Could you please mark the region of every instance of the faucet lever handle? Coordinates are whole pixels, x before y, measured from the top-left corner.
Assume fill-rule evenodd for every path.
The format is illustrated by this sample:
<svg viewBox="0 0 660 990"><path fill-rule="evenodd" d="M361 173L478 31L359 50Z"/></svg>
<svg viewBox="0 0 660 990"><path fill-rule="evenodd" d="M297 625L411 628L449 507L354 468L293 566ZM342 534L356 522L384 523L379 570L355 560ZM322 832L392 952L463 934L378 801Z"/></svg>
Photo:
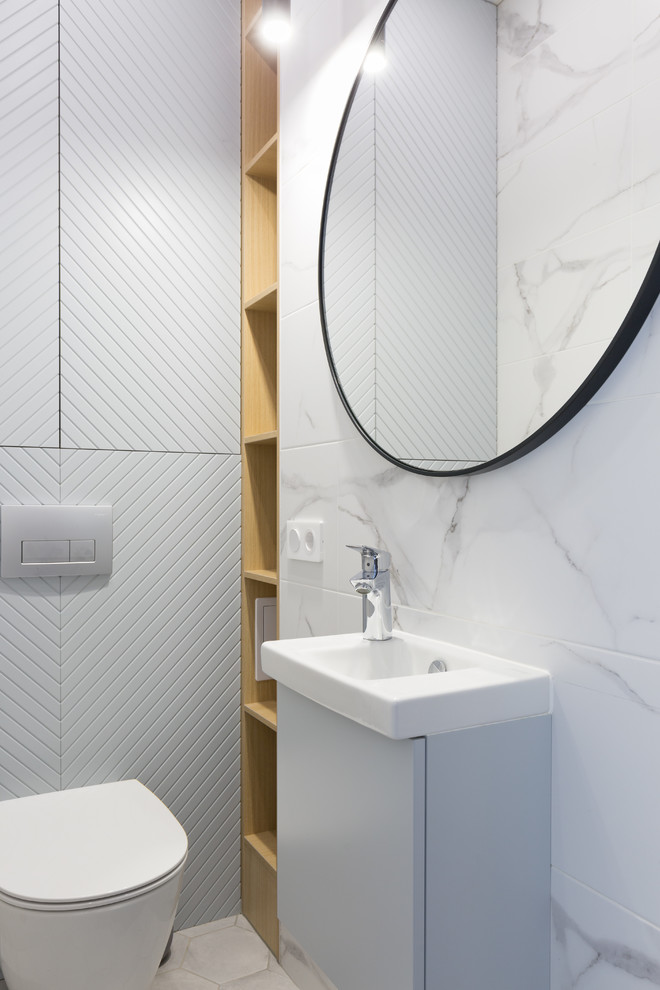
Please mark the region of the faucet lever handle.
<svg viewBox="0 0 660 990"><path fill-rule="evenodd" d="M386 551L364 545L358 546L350 545L346 545L348 549L352 549L361 554L362 571L374 577L380 572L389 570L391 559L391 555Z"/></svg>

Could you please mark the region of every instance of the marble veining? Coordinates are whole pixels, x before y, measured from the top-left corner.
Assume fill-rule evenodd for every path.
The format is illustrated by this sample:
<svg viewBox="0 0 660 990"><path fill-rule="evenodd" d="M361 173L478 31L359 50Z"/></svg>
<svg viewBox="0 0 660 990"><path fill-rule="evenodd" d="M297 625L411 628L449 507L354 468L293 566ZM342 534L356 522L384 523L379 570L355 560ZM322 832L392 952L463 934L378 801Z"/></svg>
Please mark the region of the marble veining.
<svg viewBox="0 0 660 990"><path fill-rule="evenodd" d="M512 165L500 169L498 183L498 219L499 229L498 263L501 268L522 261L629 216L631 211L632 165L630 149L632 141L632 99L628 98L566 133ZM526 204L521 212L520 203Z"/></svg>
<svg viewBox="0 0 660 990"><path fill-rule="evenodd" d="M537 633L569 642L588 643L604 648L651 658L657 653L654 626L659 617L651 565L616 580L628 557L642 551L648 556L656 531L660 539L660 521L650 507L639 501L642 491L653 489L653 462L643 453L660 409L660 398L644 395L624 403L592 404L541 451L500 471L472 478L421 478L386 464L362 439L282 451L282 521L308 512L327 521L326 556L319 566L287 561L282 540L282 578L346 593L355 562L345 545L363 543L387 548L393 559L393 599L397 604ZM616 507L629 500L641 528L632 529ZM637 465L638 484L631 493L626 474L631 457ZM612 573L602 563L617 559L620 567ZM583 519L580 505L593 506Z"/></svg>
<svg viewBox="0 0 660 990"><path fill-rule="evenodd" d="M660 16L655 0L637 0L633 7L633 46L634 68L634 83L637 88L660 76Z"/></svg>
<svg viewBox="0 0 660 990"><path fill-rule="evenodd" d="M657 151L658 139L657 116L657 107L660 96L660 79L656 79L635 93L633 97L634 142L633 155L633 209L638 210L646 210L660 203L660 168ZM656 54L656 58L660 63L660 46ZM656 227L656 242L658 232Z"/></svg>
<svg viewBox="0 0 660 990"><path fill-rule="evenodd" d="M500 127L499 132L499 152L501 164L531 152L612 106L632 91L633 44L629 4L603 0L597 6L585 0L575 0L571 3L558 2L553 5L554 31L531 50L512 53L507 28L508 19L500 14L498 26ZM508 17L523 15L527 0L505 0Z"/></svg>
<svg viewBox="0 0 660 990"><path fill-rule="evenodd" d="M630 228L627 220L541 255L515 263L511 268L499 273L499 293L498 351L500 362L553 353L598 340L609 340L610 334L617 329L626 314L630 301Z"/></svg>
<svg viewBox="0 0 660 990"><path fill-rule="evenodd" d="M643 212L660 202L660 172L655 131L660 45L656 6L648 0L633 3L550 0L545 6L527 0L505 0L499 9L498 129L498 265L498 370L501 398L509 388L522 395L522 406L513 411L498 403L498 447L503 450L518 430L532 431L557 410L590 369L587 358L600 359L597 349L565 359L565 350L603 342L619 328L640 285L660 233L660 221ZM552 30L529 47L511 43L511 24L524 23L534 39L541 23ZM568 388L559 390L559 382L567 374Z"/></svg>
<svg viewBox="0 0 660 990"><path fill-rule="evenodd" d="M567 63L549 45L542 45L538 51L510 68L511 77L507 85L515 94L514 125L502 132L499 154L503 163L517 154L530 151L548 142L553 134L557 135L570 127L582 116L581 110L591 92L616 71L629 68L630 62L630 50L619 52L605 62L589 68L580 69ZM557 99L548 107L534 107L539 88L545 96L548 92L562 92L561 100ZM505 111L505 121L511 112L509 108ZM566 95L567 84L570 84L570 93Z"/></svg>
<svg viewBox="0 0 660 990"><path fill-rule="evenodd" d="M642 45L655 50L660 42L660 13L651 14L649 20L637 26L637 29L634 35L634 41L636 45ZM645 48L642 53L648 50Z"/></svg>
<svg viewBox="0 0 660 990"><path fill-rule="evenodd" d="M611 970L619 971L633 977L635 981L644 981L643 985L660 986L660 961L617 940L599 937L589 933L553 899L552 904L552 915L554 936L565 960L564 971L553 983L553 990L586 990L587 986L604 990L613 986Z"/></svg>
<svg viewBox="0 0 660 990"><path fill-rule="evenodd" d="M660 664L656 661L556 639L547 639L505 628L487 626L468 620L458 620L445 615L428 613L396 605L394 609L394 627L412 633L453 642L547 670L558 681L565 682L635 704L651 712L660 713Z"/></svg>
<svg viewBox="0 0 660 990"><path fill-rule="evenodd" d="M350 525L355 522L361 529L368 528L373 535L373 540L361 542L388 551L388 542L386 533L380 527L371 514L366 500L354 500L358 504L354 507L340 505L339 510L345 516L344 523ZM391 585L404 603L406 594L405 585L401 572L401 565L393 557L390 566ZM382 472L379 483L382 487L387 488L396 482L397 469L393 468ZM356 483L352 487L354 496L359 483L355 478Z"/></svg>
<svg viewBox="0 0 660 990"><path fill-rule="evenodd" d="M313 42L314 60L297 50L282 55L283 152L291 148L301 178L282 183L283 211L290 218L282 249L283 342L282 472L306 478L308 491L282 491L282 520L298 501L320 511L335 539L322 565L289 572L282 586L282 623L287 635L326 634L357 629L360 603L346 585L354 560L343 544L382 541L396 562L395 621L397 627L539 666L553 674L557 720L554 736L561 767L554 780L556 854L553 888L562 935L553 942L553 990L637 990L656 985L660 953L657 847L660 812L655 786L660 720L660 615L658 469L651 442L660 433L660 307L656 307L626 356L589 405L553 439L515 464L469 479L430 479L391 469L356 434L334 392L324 356L318 316L315 267L320 209L333 144L327 121L339 121L355 72L343 54L365 46L383 8L377 0L298 1L293 10ZM531 378L523 364L554 353L555 344L570 339L567 361L579 372L580 353L603 340L602 328L620 320L624 282L640 283L657 244L660 219L652 181L635 191L635 182L658 171L655 82L660 78L660 17L657 0L502 0L499 20L510 32L500 56L506 71L525 58L541 67L541 48L584 77L558 76L564 87L553 107L531 83L525 95L531 125L540 113L552 120L549 136L539 133L500 168L500 205L521 188L541 235L534 241L519 226L522 211L513 207L500 261L500 293L512 330L505 344L507 366ZM593 18L589 44L571 53L570 20ZM608 13L619 8L628 25L613 33ZM365 26L357 46L353 11L357 3ZM572 294L586 284L588 303L581 307ZM631 232L616 254L616 239L625 227ZM517 139L514 114L504 130ZM597 80L598 68L610 65L614 72ZM352 20L338 33L340 15ZM621 53L630 44L631 62Z"/></svg>
<svg viewBox="0 0 660 990"><path fill-rule="evenodd" d="M510 9L511 5L504 0L499 6L498 15L498 39L500 47L509 54L517 58L523 58L538 45L545 41L554 34L555 28L545 21L544 0L538 0L526 6L531 8L529 13L516 9Z"/></svg>
<svg viewBox="0 0 660 990"><path fill-rule="evenodd" d="M610 693L638 705L652 712L660 713L660 697L654 702L646 699L630 682L627 677L629 669L634 672L636 663L633 659L614 655L610 658L605 652L588 654L571 644L559 644L551 643L551 647L558 646L565 651L567 655L579 665L596 668L598 674L603 675L609 690L605 693ZM653 675L658 672L653 670Z"/></svg>

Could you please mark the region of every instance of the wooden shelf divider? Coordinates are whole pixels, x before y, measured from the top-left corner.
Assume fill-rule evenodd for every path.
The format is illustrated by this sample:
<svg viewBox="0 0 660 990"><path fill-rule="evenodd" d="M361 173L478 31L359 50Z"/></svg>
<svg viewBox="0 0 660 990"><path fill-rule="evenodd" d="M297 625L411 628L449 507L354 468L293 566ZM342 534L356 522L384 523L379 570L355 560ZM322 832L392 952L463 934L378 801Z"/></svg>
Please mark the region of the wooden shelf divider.
<svg viewBox="0 0 660 990"><path fill-rule="evenodd" d="M278 288L277 283L274 283L247 300L244 307L246 311L264 312L276 314L277 310L277 296Z"/></svg>
<svg viewBox="0 0 660 990"><path fill-rule="evenodd" d="M244 707L247 714L256 719L275 731L277 731L277 708L275 700L261 702L261 700L246 704Z"/></svg>
<svg viewBox="0 0 660 990"><path fill-rule="evenodd" d="M276 444L279 433L275 430L261 433L244 436L243 440L244 444Z"/></svg>
<svg viewBox="0 0 660 990"><path fill-rule="evenodd" d="M260 833L246 835L245 840L257 853L274 872L277 868L276 835L275 830L270 830Z"/></svg>
<svg viewBox="0 0 660 990"><path fill-rule="evenodd" d="M250 580L268 584L277 585L278 579L278 575L276 570L258 569L244 569L244 578Z"/></svg>
<svg viewBox="0 0 660 990"><path fill-rule="evenodd" d="M278 135L274 134L247 164L245 168L245 174L253 177L276 178L277 170Z"/></svg>
<svg viewBox="0 0 660 990"><path fill-rule="evenodd" d="M278 136L279 92L277 56L260 42L261 0L242 0L242 306L241 329L242 591L242 701L241 712L242 860L241 867L243 912L275 955L279 956L279 928L277 917L276 758L277 726L276 684L274 680L256 681L254 673L256 600L278 597L279 522L278 363Z"/></svg>

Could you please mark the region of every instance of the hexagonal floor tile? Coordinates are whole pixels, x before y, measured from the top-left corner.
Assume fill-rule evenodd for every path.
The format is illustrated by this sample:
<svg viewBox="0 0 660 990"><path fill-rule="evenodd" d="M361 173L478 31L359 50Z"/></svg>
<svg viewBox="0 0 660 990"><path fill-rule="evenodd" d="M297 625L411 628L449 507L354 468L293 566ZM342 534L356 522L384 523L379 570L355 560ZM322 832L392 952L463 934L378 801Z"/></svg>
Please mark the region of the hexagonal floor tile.
<svg viewBox="0 0 660 990"><path fill-rule="evenodd" d="M167 972L158 974L152 985L152 990L218 990L218 985L201 977L181 969L178 969Z"/></svg>
<svg viewBox="0 0 660 990"><path fill-rule="evenodd" d="M182 963L182 968L217 984L228 983L256 973L267 968L270 957L269 950L257 935L245 929L234 926L191 938Z"/></svg>
<svg viewBox="0 0 660 990"><path fill-rule="evenodd" d="M275 972L269 969L220 986L220 990L298 990L290 979L284 974Z"/></svg>

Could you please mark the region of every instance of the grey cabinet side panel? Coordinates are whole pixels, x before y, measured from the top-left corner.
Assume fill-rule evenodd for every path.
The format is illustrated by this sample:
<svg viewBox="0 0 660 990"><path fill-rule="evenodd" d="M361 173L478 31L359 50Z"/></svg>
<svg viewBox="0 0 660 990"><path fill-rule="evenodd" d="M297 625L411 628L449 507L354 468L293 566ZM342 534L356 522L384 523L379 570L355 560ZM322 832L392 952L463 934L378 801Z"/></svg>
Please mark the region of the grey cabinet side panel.
<svg viewBox="0 0 660 990"><path fill-rule="evenodd" d="M423 888L418 881L423 871L423 844L416 842L415 818L423 819L424 740L393 741L331 712L280 686L278 690L278 911L281 922L339 990L423 990L421 960L413 929L423 910Z"/></svg>
<svg viewBox="0 0 660 990"><path fill-rule="evenodd" d="M436 735L427 739L427 885L426 892L427 990L439 987L466 990L547 990L549 984L550 784L551 736L549 715Z"/></svg>

